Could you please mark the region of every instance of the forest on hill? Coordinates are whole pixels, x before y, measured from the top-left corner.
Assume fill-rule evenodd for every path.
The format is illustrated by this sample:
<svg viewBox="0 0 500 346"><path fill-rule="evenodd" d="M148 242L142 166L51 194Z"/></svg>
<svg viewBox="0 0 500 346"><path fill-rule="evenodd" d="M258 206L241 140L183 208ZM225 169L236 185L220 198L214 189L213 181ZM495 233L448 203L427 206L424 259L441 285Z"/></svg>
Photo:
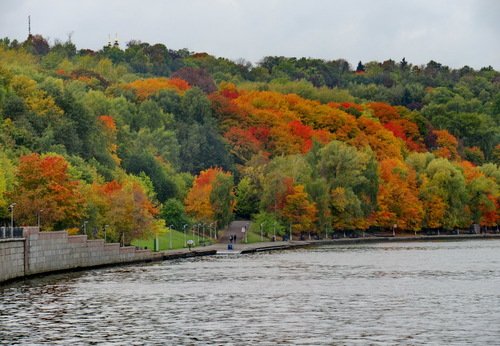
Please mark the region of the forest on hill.
<svg viewBox="0 0 500 346"><path fill-rule="evenodd" d="M277 57L264 57L257 65L184 50L169 50L165 45L131 41L123 48L112 42L98 51L77 48L71 41L50 43L40 35L35 34L22 43L6 38L0 40L0 225L9 225L13 205L16 225L35 225L40 218L43 230L67 229L76 234L85 229L89 237L102 237L106 227L108 239L116 242L123 234L126 242L164 232L168 224L179 230L185 225L203 223L223 227L235 218L248 218L282 232L290 227L294 233L342 230L376 230L396 228L406 231L469 228L472 223L495 228L499 221L500 191L500 73L490 67L453 69L433 61L419 67L406 61L359 62L355 68L346 61Z"/></svg>

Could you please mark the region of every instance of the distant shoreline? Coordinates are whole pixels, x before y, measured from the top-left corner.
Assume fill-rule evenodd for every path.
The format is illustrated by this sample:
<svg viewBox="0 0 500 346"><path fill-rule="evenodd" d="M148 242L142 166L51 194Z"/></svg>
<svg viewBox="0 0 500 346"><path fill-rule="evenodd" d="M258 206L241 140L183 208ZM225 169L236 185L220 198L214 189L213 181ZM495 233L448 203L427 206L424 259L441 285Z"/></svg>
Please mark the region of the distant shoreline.
<svg viewBox="0 0 500 346"><path fill-rule="evenodd" d="M312 240L296 241L273 243L267 243L263 246L257 246L261 243L254 243L252 247L245 249L240 252L243 254L280 250L285 250L298 248L311 247L326 245L343 245L360 244L379 243L412 242L439 241L450 241L473 240L500 239L500 234L466 234L462 235L442 235L420 236L407 236L385 237L375 237L343 238L334 239Z"/></svg>

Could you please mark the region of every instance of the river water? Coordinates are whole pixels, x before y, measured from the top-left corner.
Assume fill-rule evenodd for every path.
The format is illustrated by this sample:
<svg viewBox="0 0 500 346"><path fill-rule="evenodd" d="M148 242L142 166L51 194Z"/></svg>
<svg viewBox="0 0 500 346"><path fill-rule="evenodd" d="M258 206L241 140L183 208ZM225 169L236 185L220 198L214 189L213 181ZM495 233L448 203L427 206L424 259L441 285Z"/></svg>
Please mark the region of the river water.
<svg viewBox="0 0 500 346"><path fill-rule="evenodd" d="M500 240L405 243L329 246L289 251L227 257L210 257L92 270L85 272L55 275L23 281L0 288L0 344L116 344L129 345L156 344L179 345L256 345L289 345L386 344L487 345L500 344Z"/></svg>

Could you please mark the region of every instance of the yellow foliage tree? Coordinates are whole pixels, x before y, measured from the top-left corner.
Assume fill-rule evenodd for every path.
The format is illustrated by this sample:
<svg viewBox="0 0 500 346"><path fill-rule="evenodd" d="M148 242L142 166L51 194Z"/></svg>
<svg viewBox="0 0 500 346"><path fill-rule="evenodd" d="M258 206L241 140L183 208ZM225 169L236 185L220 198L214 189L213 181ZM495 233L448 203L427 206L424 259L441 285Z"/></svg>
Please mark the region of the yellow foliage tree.
<svg viewBox="0 0 500 346"><path fill-rule="evenodd" d="M315 204L309 200L309 195L304 190L304 185L294 185L292 189L291 193L286 196L285 203L282 213L283 217L287 220L288 223L292 225L292 230L296 233L304 232L312 229L317 217L317 209Z"/></svg>

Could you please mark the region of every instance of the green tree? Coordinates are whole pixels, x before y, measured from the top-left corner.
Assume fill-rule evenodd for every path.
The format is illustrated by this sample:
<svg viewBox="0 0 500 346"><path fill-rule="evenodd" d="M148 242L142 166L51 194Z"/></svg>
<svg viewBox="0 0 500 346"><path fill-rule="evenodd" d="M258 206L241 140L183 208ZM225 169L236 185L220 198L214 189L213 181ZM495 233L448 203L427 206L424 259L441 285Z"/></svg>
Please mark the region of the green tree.
<svg viewBox="0 0 500 346"><path fill-rule="evenodd" d="M278 236L282 236L286 234L286 227L280 219L275 217L275 214L262 211L253 216L250 231L256 233L260 232L260 225L262 225L263 232L265 237L271 237L275 235Z"/></svg>
<svg viewBox="0 0 500 346"><path fill-rule="evenodd" d="M445 212L441 221L444 228L448 229L452 229L456 227L467 227L470 223L470 216L467 209L468 195L465 179L462 172L445 159L440 158L434 160L429 163L426 169L427 182L421 188L420 192L424 199L431 200L433 195L439 197L445 204Z"/></svg>
<svg viewBox="0 0 500 346"><path fill-rule="evenodd" d="M330 207L333 220L333 227L338 228L350 229L357 228L367 228L366 218L375 208L378 189L378 182L377 163L372 153L368 152L361 152L354 148L338 141L333 141L320 150L320 159L317 166L318 172L325 180L328 185L331 201Z"/></svg>
<svg viewBox="0 0 500 346"><path fill-rule="evenodd" d="M259 204L259 193L257 189L254 185L249 177L243 177L238 184L236 190L236 206L235 210L238 217L245 218L250 218L252 214L257 213Z"/></svg>
<svg viewBox="0 0 500 346"><path fill-rule="evenodd" d="M167 225L174 225L176 230L183 230L184 225L190 225L192 222L185 213L185 209L183 203L177 199L172 198L165 201L161 209L160 217L165 220Z"/></svg>

